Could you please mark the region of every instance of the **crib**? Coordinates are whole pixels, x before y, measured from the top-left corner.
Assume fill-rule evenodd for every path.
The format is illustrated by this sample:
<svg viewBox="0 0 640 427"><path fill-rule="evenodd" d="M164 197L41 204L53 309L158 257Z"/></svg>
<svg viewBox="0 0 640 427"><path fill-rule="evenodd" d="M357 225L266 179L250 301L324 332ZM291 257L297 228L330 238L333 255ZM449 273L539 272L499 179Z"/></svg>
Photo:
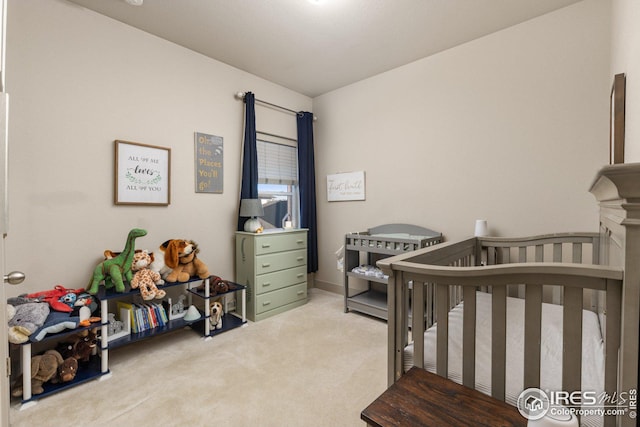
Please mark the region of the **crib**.
<svg viewBox="0 0 640 427"><path fill-rule="evenodd" d="M604 416L585 416L580 418L581 425L635 426L635 403L638 380L638 358L640 286L640 164L608 165L599 171L590 189L600 205L600 229L598 233L563 233L523 238L474 237L455 242L449 242L378 261L378 266L389 276L388 297L388 381L390 386L413 366L424 368L444 377L514 405L521 391L532 388L570 393L584 391L597 392L600 408L617 409ZM580 409L580 402L568 401L569 406Z"/></svg>

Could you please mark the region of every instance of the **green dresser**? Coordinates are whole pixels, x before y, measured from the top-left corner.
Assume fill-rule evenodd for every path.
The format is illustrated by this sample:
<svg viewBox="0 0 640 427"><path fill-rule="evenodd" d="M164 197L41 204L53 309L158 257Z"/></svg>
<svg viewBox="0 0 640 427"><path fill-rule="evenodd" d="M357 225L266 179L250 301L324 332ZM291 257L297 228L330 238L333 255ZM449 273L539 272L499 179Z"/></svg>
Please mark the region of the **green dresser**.
<svg viewBox="0 0 640 427"><path fill-rule="evenodd" d="M280 229L275 231L267 231L258 234L246 232L236 232L236 282L247 286L247 317L253 321L258 321L307 303L307 229L300 229L284 230Z"/></svg>

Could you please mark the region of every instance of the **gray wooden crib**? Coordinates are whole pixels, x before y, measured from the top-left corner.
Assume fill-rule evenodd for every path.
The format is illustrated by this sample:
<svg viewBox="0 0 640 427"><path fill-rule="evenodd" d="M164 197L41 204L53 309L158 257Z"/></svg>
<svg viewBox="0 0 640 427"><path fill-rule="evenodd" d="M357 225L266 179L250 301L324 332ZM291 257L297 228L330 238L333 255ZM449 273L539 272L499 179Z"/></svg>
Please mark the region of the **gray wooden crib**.
<svg viewBox="0 0 640 427"><path fill-rule="evenodd" d="M594 390L601 396L624 396L624 402L617 400L621 414L602 417L581 417L581 425L636 425L633 400L638 386L638 359L640 284L640 164L606 166L599 171L590 190L600 204L600 233L565 233L516 239L477 237L446 243L381 260L377 264L389 277L388 299L389 359L388 379L390 386L412 366L421 367L515 405L519 393L528 387L568 392ZM615 398L600 404L606 409L616 405Z"/></svg>

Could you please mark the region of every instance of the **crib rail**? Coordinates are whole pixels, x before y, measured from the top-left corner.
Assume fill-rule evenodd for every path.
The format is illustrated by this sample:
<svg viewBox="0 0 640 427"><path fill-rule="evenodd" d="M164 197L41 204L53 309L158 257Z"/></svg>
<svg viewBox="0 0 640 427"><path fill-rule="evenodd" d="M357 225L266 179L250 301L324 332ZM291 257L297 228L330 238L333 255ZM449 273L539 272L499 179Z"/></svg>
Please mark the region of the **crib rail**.
<svg viewBox="0 0 640 427"><path fill-rule="evenodd" d="M543 288L552 287L554 295L562 295L563 305L563 391L581 390L582 311L585 292L600 292L605 294L606 323L603 332L605 339L605 390L612 395L617 389L617 354L620 344L622 269L598 265L599 244L598 235L593 233L567 233L514 239L492 238L473 238L437 246L381 260L377 264L390 277L388 293L389 317L389 384L394 383L403 373L403 351L409 340L407 314L411 303L412 316L411 333L413 337L421 337L431 322L438 320L436 359L436 370L439 375L447 377L448 367L448 312L460 300L464 300L463 315L463 359L462 372L463 384L473 388L475 384L475 339L476 293L480 286L492 293L492 361L491 372L492 396L505 400L506 324L506 299L511 285L521 289L525 305L524 387L540 387L540 347ZM414 366L423 367L424 343L423 339L414 339ZM606 420L606 425L616 421L612 418Z"/></svg>

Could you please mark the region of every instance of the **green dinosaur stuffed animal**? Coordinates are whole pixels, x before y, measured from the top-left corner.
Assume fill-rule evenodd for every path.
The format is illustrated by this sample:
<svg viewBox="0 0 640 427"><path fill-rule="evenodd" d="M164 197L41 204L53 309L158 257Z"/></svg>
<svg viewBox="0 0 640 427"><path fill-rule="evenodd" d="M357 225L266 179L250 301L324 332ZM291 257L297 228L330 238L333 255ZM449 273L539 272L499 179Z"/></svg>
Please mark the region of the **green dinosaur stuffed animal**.
<svg viewBox="0 0 640 427"><path fill-rule="evenodd" d="M128 235L125 247L122 252L115 257L110 259L106 259L97 265L94 271L91 283L87 290L90 294L95 295L98 291L100 283L104 281L106 290L114 286L116 292L125 292L125 286L123 280L130 282L133 275L131 270L135 249L135 239L146 235L148 231L141 229L132 229Z"/></svg>

